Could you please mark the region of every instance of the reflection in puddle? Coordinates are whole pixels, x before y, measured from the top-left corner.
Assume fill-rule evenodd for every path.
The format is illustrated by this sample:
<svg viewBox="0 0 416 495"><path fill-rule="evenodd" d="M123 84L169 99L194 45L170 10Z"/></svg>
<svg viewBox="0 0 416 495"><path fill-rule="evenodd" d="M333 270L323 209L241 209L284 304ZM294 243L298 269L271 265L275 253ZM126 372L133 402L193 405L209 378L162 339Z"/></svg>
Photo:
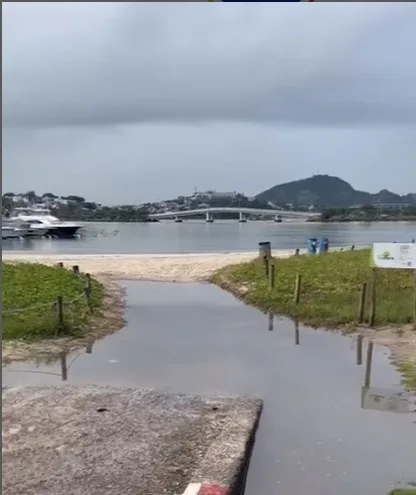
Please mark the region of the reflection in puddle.
<svg viewBox="0 0 416 495"><path fill-rule="evenodd" d="M416 397L403 391L398 391L377 387L370 387L362 386L361 404L363 409L369 409L388 412L401 413L399 414L406 413L416 412Z"/></svg>
<svg viewBox="0 0 416 495"><path fill-rule="evenodd" d="M416 412L416 396L400 389L395 388L393 389L378 387L371 387L371 381L372 363L374 348L373 341L368 341L366 349L366 353L364 383L361 387L360 402L362 409L370 409L379 411L399 413L399 414ZM61 377L62 381L67 381L70 369L84 353L79 351L75 354L61 353L59 358L49 358L44 361L40 360L34 363L36 370L29 363L29 368L15 368L11 366L6 367L7 372L11 373L40 374ZM362 366L363 343L363 339L362 335L358 335L355 339L356 355L356 365ZM294 346L300 346L300 328L298 320L293 320L294 336ZM273 331L274 327L275 317L273 313L269 312L267 327L268 331ZM93 351L93 341L85 347L85 354L91 355ZM51 368L55 368L58 362L60 366L60 373L45 370ZM112 364L118 363L117 359L109 359L107 363ZM29 378L26 382L32 382Z"/></svg>
<svg viewBox="0 0 416 495"><path fill-rule="evenodd" d="M274 316L272 312L269 312L268 315L268 331L273 331L274 327Z"/></svg>
<svg viewBox="0 0 416 495"><path fill-rule="evenodd" d="M294 337L295 345L300 345L300 339L299 324L298 320L293 320L294 328ZM268 315L268 323L267 327L268 331L273 331L274 329L274 321L276 317L275 316L272 312L268 312L267 317Z"/></svg>
<svg viewBox="0 0 416 495"><path fill-rule="evenodd" d="M391 389L376 387L371 387L372 360L373 360L374 345L372 341L367 342L365 369L364 384L361 389L361 407L364 409L370 409L379 411L399 413L399 414L416 412L416 396L403 390ZM356 341L357 366L362 364L363 339L362 335L358 335Z"/></svg>
<svg viewBox="0 0 416 495"><path fill-rule="evenodd" d="M300 345L300 337L299 324L298 320L296 320L294 321L295 337L295 345Z"/></svg>
<svg viewBox="0 0 416 495"><path fill-rule="evenodd" d="M368 341L366 349L366 353L364 383L361 387L360 392L361 408L387 412L394 412L399 414L416 412L416 396L400 389L395 388L393 389L378 387L371 387L371 381L372 363L374 348L373 341ZM16 368L12 366L5 367L8 373L41 374L60 377L63 381L67 381L70 369L83 354L91 355L93 351L93 346L94 342L90 342L86 347L84 352L70 353L61 353L59 357L48 358L43 361L39 360L31 365L29 362L29 368ZM364 340L361 334L355 338L356 356L356 365L362 366L363 342ZM300 346L300 328L298 320L293 320L294 336L294 346ZM274 331L274 323L276 318L272 312L268 312L267 331ZM60 366L60 373L46 370L51 368L55 368L58 362ZM112 364L118 363L117 359L109 359L107 363ZM28 385L32 380L27 379Z"/></svg>
<svg viewBox="0 0 416 495"><path fill-rule="evenodd" d="M31 373L48 375L61 377L62 381L67 381L70 368L72 367L82 354L79 350L76 354L62 353L57 357L49 358L44 360L40 359L35 362L37 363L27 363L32 364L32 367L26 368L13 367L11 364L5 368L8 372L17 373L24 373L29 374ZM60 373L38 369L41 368L55 368L58 362L60 366ZM93 343L89 343L85 349L85 354L92 354ZM37 369L33 369L33 364L34 366ZM26 383L29 385L32 383Z"/></svg>
<svg viewBox="0 0 416 495"><path fill-rule="evenodd" d="M261 493L305 493L316 495L323 493L381 495L398 486L415 477L416 429L411 414L388 414L384 411L404 412L403 398L409 398L400 388L400 377L391 365L385 351L374 345L370 357L367 342L362 340L360 350L352 339L331 333L311 330L293 321L258 312L211 285L126 282L127 292L127 325L123 330L70 355L63 355L53 363L13 363L3 369L3 383L8 386L45 385L61 383L82 384L97 384L207 394L244 394L264 398L265 404L247 481L246 495L257 495ZM400 408L391 406L400 399Z"/></svg>

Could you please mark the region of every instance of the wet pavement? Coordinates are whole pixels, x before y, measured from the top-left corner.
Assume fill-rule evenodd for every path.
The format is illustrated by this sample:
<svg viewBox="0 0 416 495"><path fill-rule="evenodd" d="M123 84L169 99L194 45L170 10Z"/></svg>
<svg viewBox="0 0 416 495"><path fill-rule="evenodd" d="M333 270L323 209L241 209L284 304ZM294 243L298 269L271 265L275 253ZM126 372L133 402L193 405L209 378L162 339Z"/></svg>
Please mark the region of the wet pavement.
<svg viewBox="0 0 416 495"><path fill-rule="evenodd" d="M396 414L362 407L362 387L364 380L364 366L357 366L353 340L327 332L318 332L300 327L298 336L293 322L284 319L271 322L269 317L237 301L234 297L211 285L123 282L128 291L126 318L129 324L122 331L94 344L87 352L79 352L53 364L15 363L3 369L3 384L12 386L54 384L61 383L63 373L68 383L154 388L178 392L209 394L247 394L263 399L265 404L247 480L246 495L307 493L311 495L364 493L368 495L383 495L392 487L399 487L416 478L416 427L414 414ZM385 352L375 347L370 385L384 390L399 389L400 378L391 365Z"/></svg>

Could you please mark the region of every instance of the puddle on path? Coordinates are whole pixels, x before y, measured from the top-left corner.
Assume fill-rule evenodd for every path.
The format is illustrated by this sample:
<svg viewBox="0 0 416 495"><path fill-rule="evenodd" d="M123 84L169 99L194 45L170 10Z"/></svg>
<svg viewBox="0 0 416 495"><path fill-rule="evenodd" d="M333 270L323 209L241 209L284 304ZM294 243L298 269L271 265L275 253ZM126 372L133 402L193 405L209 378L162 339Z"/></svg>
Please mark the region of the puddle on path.
<svg viewBox="0 0 416 495"><path fill-rule="evenodd" d="M298 333L293 322L285 319L271 321L270 317L242 304L230 295L211 285L124 282L128 292L126 317L129 323L125 329L96 343L90 348L50 365L31 363L15 363L3 368L3 385L16 386L62 383L62 374L68 383L156 388L195 393L242 393L264 398L265 405L247 481L246 495L257 495L261 493L294 493L351 495L359 492L368 495L384 495L389 488L416 479L416 427L414 414L394 414L373 409L382 391L400 390L400 376L389 363L387 352L374 348L371 383L375 393L361 408L365 366L357 366L353 340L327 332L318 332L300 327Z"/></svg>

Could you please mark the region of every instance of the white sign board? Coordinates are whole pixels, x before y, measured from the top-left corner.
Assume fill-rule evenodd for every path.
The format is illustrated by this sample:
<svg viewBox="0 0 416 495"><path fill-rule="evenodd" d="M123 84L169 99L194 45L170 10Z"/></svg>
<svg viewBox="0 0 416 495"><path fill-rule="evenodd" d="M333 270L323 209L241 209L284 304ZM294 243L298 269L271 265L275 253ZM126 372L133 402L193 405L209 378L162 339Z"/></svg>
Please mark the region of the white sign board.
<svg viewBox="0 0 416 495"><path fill-rule="evenodd" d="M397 269L412 269L416 270L416 243L374 243L372 251L372 265L380 268Z"/></svg>

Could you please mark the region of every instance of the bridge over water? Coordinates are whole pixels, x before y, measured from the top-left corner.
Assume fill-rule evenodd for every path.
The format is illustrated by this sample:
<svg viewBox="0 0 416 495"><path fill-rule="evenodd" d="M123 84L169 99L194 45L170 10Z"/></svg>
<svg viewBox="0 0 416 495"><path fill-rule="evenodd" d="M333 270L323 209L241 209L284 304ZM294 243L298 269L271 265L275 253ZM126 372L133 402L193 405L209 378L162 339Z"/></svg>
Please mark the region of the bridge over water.
<svg viewBox="0 0 416 495"><path fill-rule="evenodd" d="M245 222L248 215L249 216L256 216L271 217L278 221L282 218L292 218L307 219L318 216L319 214L310 212L292 211L269 209L262 209L238 207L211 207L207 208L181 211L171 211L160 213L151 214L148 216L152 219L175 219L175 221L181 221L182 218L198 216L198 215L205 216L206 222L213 222L215 213L234 213L238 217L240 222Z"/></svg>

